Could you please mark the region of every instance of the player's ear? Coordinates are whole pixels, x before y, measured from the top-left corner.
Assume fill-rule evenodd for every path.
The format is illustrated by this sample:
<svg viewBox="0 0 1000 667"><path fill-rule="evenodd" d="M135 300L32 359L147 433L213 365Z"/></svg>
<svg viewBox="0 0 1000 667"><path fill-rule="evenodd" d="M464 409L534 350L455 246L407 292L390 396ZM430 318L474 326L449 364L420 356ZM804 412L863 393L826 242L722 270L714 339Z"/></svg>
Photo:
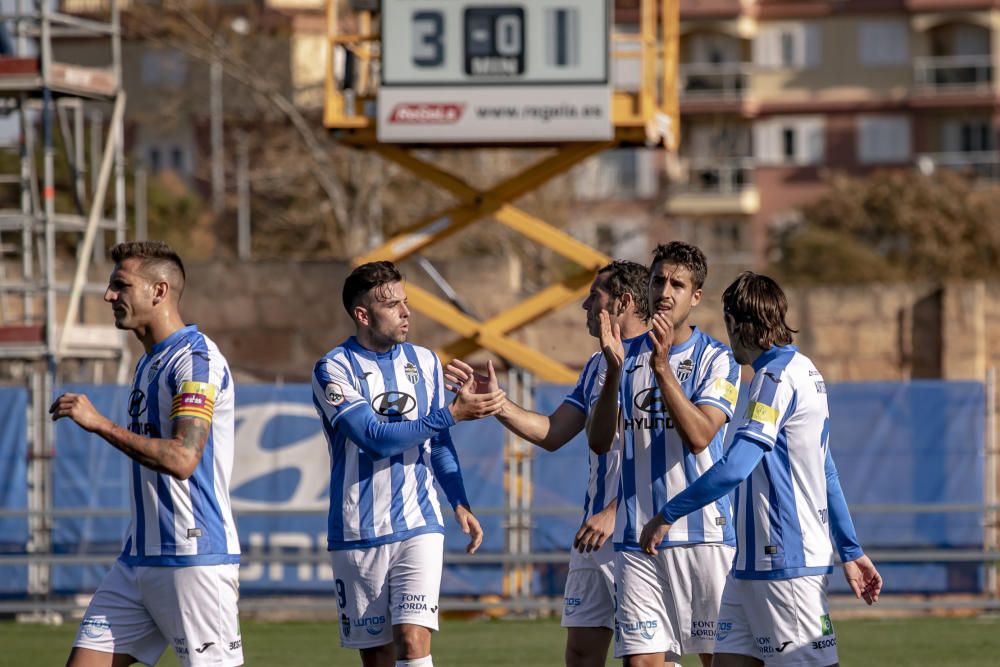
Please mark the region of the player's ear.
<svg viewBox="0 0 1000 667"><path fill-rule="evenodd" d="M366 307L362 305L358 305L353 308L352 313L355 321L358 323L366 326L370 324L369 320L368 311Z"/></svg>
<svg viewBox="0 0 1000 667"><path fill-rule="evenodd" d="M618 313L623 313L628 311L630 307L634 310L635 304L635 300L634 295L630 292L624 292L619 299L620 304Z"/></svg>
<svg viewBox="0 0 1000 667"><path fill-rule="evenodd" d="M154 306L159 304L165 301L170 293L169 283L164 280L153 282L152 287L152 301Z"/></svg>
<svg viewBox="0 0 1000 667"><path fill-rule="evenodd" d="M703 293L702 288L698 288L693 291L692 296L692 307L699 304Z"/></svg>

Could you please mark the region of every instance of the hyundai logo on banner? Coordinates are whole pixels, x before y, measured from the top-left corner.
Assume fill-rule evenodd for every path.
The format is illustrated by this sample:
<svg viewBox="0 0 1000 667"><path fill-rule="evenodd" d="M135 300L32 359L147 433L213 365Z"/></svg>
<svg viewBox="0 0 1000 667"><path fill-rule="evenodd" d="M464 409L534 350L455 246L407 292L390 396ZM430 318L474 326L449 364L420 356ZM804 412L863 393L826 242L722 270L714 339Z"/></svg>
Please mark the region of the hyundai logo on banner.
<svg viewBox="0 0 1000 667"><path fill-rule="evenodd" d="M330 465L327 443L321 429L321 423L313 404L305 402L260 402L250 403L237 401L235 434L236 454L230 487L232 506L236 510L279 508L286 509L328 509Z"/></svg>

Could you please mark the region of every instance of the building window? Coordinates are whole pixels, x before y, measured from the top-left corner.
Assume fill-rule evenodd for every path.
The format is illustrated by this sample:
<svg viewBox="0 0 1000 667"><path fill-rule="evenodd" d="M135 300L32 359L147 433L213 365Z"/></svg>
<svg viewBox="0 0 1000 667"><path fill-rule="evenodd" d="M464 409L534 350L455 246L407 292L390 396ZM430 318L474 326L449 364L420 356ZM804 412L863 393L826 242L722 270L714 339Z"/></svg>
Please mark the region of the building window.
<svg viewBox="0 0 1000 667"><path fill-rule="evenodd" d="M783 23L762 27L753 41L754 63L763 67L786 68L798 69L816 67L821 63L821 33L818 25L809 23Z"/></svg>
<svg viewBox="0 0 1000 667"><path fill-rule="evenodd" d="M907 162L911 157L911 120L905 116L879 115L859 115L857 119L857 153L860 163L874 163Z"/></svg>
<svg viewBox="0 0 1000 667"><path fill-rule="evenodd" d="M984 120L953 120L945 122L943 126L943 152L986 152L994 150L995 143L993 137L993 130L990 121Z"/></svg>
<svg viewBox="0 0 1000 667"><path fill-rule="evenodd" d="M161 153L159 148L154 147L149 149L148 154L150 169L154 172L158 172L162 169Z"/></svg>
<svg viewBox="0 0 1000 667"><path fill-rule="evenodd" d="M814 165L823 163L825 152L825 119L821 116L794 116L765 119L754 124L754 157L759 164L766 165L794 164L801 165Z"/></svg>
<svg viewBox="0 0 1000 667"><path fill-rule="evenodd" d="M186 62L184 53L176 50L160 49L156 50L147 50L142 54L141 71L142 82L144 86L177 88L183 86L186 80Z"/></svg>
<svg viewBox="0 0 1000 667"><path fill-rule="evenodd" d="M795 141L796 133L794 127L784 127L782 130L782 156L786 162L794 162L796 154Z"/></svg>
<svg viewBox="0 0 1000 667"><path fill-rule="evenodd" d="M171 167L175 172L181 173L185 171L185 164L183 152L180 147L174 146L171 151Z"/></svg>
<svg viewBox="0 0 1000 667"><path fill-rule="evenodd" d="M893 20L880 20L876 21L864 21L859 26L859 62L864 65L878 66L883 65L906 65L909 61L909 27L906 22Z"/></svg>

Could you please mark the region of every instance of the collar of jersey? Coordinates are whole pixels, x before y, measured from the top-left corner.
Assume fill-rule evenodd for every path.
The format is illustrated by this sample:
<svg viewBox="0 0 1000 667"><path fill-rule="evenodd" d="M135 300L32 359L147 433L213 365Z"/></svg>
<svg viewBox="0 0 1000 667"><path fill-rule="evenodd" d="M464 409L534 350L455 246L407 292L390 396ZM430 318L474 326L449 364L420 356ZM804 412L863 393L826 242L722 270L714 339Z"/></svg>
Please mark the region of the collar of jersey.
<svg viewBox="0 0 1000 667"><path fill-rule="evenodd" d="M700 334L699 329L695 326L691 326L691 335L685 342L671 347L669 354L672 355L683 351L695 345Z"/></svg>
<svg viewBox="0 0 1000 667"><path fill-rule="evenodd" d="M755 373L772 361L784 354L796 352L798 348L794 345L787 345L785 346L774 346L760 355L757 359L753 361L752 366Z"/></svg>
<svg viewBox="0 0 1000 667"><path fill-rule="evenodd" d="M348 343L352 350L361 356L372 360L387 359L395 359L399 354L401 347L399 344L394 345L388 352L381 353L370 350L361 345L355 336L350 336Z"/></svg>
<svg viewBox="0 0 1000 667"><path fill-rule="evenodd" d="M172 333L165 339L155 344L151 349L151 354L156 354L170 347L187 335L198 331L197 325L188 325Z"/></svg>

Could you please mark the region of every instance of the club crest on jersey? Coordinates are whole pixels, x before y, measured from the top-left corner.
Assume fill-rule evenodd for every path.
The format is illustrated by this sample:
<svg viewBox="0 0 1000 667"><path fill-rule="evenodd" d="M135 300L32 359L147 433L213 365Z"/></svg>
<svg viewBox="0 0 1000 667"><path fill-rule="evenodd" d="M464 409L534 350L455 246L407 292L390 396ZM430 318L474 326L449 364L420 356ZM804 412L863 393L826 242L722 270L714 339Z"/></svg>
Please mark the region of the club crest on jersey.
<svg viewBox="0 0 1000 667"><path fill-rule="evenodd" d="M404 372L407 379L410 383L415 385L420 379L419 371L416 365L411 362L407 362L404 367Z"/></svg>
<svg viewBox="0 0 1000 667"><path fill-rule="evenodd" d="M679 382L683 383L691 377L694 369L694 362L689 358L683 360L680 362L676 371L676 376Z"/></svg>
<svg viewBox="0 0 1000 667"><path fill-rule="evenodd" d="M326 386L324 394L327 402L334 406L338 406L344 402L345 398L343 390L339 384L335 383L331 383Z"/></svg>
<svg viewBox="0 0 1000 667"><path fill-rule="evenodd" d="M150 375L156 374L160 367L162 362L162 358L157 358L150 366L148 371Z"/></svg>

